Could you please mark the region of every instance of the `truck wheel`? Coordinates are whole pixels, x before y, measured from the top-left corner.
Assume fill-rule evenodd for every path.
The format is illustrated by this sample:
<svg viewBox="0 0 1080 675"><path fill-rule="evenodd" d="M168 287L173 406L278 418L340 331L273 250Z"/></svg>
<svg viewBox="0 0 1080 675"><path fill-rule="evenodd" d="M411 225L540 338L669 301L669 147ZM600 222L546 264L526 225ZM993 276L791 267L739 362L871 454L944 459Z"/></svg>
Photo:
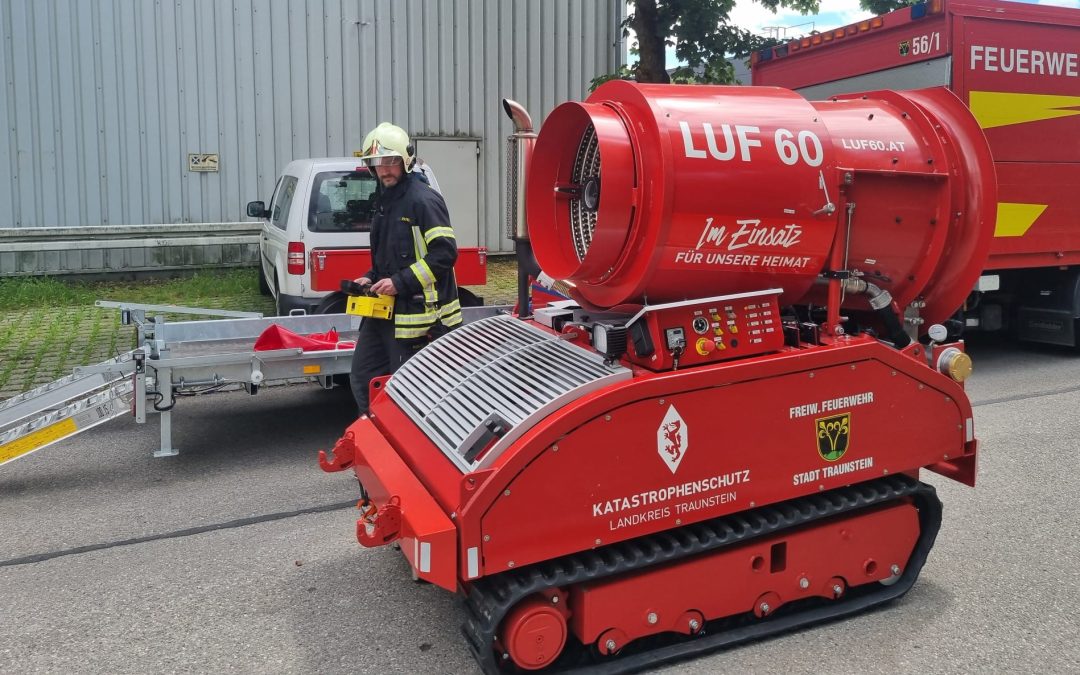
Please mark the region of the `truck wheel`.
<svg viewBox="0 0 1080 675"><path fill-rule="evenodd" d="M344 293L336 292L325 297L315 309L313 314L341 314L345 313L348 297ZM336 374L332 376L332 381L335 386L349 389L349 374Z"/></svg>
<svg viewBox="0 0 1080 675"><path fill-rule="evenodd" d="M258 286L260 294L264 296L268 296L272 295L271 289L266 279L265 274L260 263L258 267Z"/></svg>
<svg viewBox="0 0 1080 675"><path fill-rule="evenodd" d="M345 313L348 299L346 295L336 292L325 297L315 309L313 314L341 314Z"/></svg>
<svg viewBox="0 0 1080 675"><path fill-rule="evenodd" d="M478 307L483 305L483 300L467 289L459 287L458 291L459 297L459 302L462 307Z"/></svg>

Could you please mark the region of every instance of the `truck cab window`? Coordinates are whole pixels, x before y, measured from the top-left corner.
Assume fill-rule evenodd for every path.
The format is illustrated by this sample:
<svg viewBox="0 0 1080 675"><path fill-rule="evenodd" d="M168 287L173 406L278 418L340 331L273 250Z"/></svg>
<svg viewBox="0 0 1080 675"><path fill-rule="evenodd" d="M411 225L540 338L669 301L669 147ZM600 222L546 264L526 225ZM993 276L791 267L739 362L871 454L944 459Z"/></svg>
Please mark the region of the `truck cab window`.
<svg viewBox="0 0 1080 675"><path fill-rule="evenodd" d="M371 227L371 216L377 183L371 172L365 171L334 171L318 173L315 177L311 193L311 202L309 208L308 227L311 232L368 232Z"/></svg>
<svg viewBox="0 0 1080 675"><path fill-rule="evenodd" d="M297 178L290 176L283 176L276 190L275 190L270 209L271 215L270 222L276 227L283 230L287 227L288 216L298 182Z"/></svg>

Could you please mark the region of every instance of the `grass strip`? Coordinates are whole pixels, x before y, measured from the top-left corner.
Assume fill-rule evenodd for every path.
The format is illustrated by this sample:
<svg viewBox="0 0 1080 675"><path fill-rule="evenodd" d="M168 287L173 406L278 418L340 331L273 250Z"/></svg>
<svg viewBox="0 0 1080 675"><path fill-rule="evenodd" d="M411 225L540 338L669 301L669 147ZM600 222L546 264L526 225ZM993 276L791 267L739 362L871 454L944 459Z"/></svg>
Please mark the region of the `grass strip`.
<svg viewBox="0 0 1080 675"><path fill-rule="evenodd" d="M81 328L88 315L88 310L81 308L68 314L69 328L59 350L60 357L51 375L54 380L69 374L68 369L68 363L71 357L75 342L81 333ZM80 361L77 365L88 365Z"/></svg>
<svg viewBox="0 0 1080 675"><path fill-rule="evenodd" d="M39 309L30 312L30 319L23 334L30 338L21 340L16 350L4 363L0 372L0 390L4 389L12 377L16 367L22 363L30 346L36 344L35 335L43 322L47 313L46 310Z"/></svg>
<svg viewBox="0 0 1080 675"><path fill-rule="evenodd" d="M201 306L205 299L221 296L229 297L246 295L258 286L256 269L237 269L200 271L188 277L163 280L153 279L136 282L111 282L92 286L98 299L136 302L146 304L173 304L185 306Z"/></svg>
<svg viewBox="0 0 1080 675"><path fill-rule="evenodd" d="M121 318L119 313L114 310L112 313L112 329L110 332L110 336L107 359L117 354L116 347Z"/></svg>
<svg viewBox="0 0 1080 675"><path fill-rule="evenodd" d="M30 309L39 307L93 304L94 298L86 284L78 282L69 283L50 277L10 277L0 279L0 310Z"/></svg>
<svg viewBox="0 0 1080 675"><path fill-rule="evenodd" d="M12 342L19 333L20 327L26 316L25 312L16 312L11 314L12 318L10 322L6 322L0 334L0 353Z"/></svg>
<svg viewBox="0 0 1080 675"><path fill-rule="evenodd" d="M34 341L35 346L32 354L26 355L32 364L24 376L22 387L25 390L33 388L36 384L38 372L45 357L50 354L57 342L65 320L65 312L48 312L43 309L43 324L45 324L44 317L49 317L50 319L44 329L44 333L39 339Z"/></svg>
<svg viewBox="0 0 1080 675"><path fill-rule="evenodd" d="M23 342L21 331L23 325L29 317L29 312L12 312L5 320L5 324L0 335L0 370L0 377L8 366L16 363L15 355ZM5 389L4 384L0 384L0 397L14 394L20 392ZM2 380L5 384L10 375Z"/></svg>
<svg viewBox="0 0 1080 675"><path fill-rule="evenodd" d="M91 324L90 331L86 347L81 355L79 359L82 364L88 364L92 354L97 346L98 338L100 334L102 320L108 310L94 308L93 313L93 320Z"/></svg>
<svg viewBox="0 0 1080 675"><path fill-rule="evenodd" d="M135 281L67 281L50 277L13 277L0 279L0 311L52 307L64 307L76 305L92 305L97 299L136 302L146 304L161 304L196 305L202 298L249 298L258 284L257 269L200 270L193 275L172 279L146 279Z"/></svg>

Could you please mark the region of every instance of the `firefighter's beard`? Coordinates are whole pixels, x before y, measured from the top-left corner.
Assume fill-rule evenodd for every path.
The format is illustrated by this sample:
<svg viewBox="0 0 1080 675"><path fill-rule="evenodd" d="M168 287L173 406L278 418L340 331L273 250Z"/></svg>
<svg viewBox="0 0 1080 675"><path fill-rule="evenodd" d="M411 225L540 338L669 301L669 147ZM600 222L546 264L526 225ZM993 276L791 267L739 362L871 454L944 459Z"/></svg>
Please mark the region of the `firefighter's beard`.
<svg viewBox="0 0 1080 675"><path fill-rule="evenodd" d="M384 188L391 188L395 186L400 182L404 172L400 164L384 167L377 167L376 172L379 179Z"/></svg>

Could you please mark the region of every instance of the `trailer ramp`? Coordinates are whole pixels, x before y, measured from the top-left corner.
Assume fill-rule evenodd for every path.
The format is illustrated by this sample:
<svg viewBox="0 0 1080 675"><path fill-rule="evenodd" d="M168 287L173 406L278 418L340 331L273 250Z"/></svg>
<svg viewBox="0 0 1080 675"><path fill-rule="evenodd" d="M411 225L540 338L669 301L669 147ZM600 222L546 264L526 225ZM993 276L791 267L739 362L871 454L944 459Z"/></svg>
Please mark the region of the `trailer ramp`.
<svg viewBox="0 0 1080 675"><path fill-rule="evenodd" d="M132 379L108 370L132 362L136 349L98 364L102 372L76 373L0 402L0 466L130 412L135 389Z"/></svg>

